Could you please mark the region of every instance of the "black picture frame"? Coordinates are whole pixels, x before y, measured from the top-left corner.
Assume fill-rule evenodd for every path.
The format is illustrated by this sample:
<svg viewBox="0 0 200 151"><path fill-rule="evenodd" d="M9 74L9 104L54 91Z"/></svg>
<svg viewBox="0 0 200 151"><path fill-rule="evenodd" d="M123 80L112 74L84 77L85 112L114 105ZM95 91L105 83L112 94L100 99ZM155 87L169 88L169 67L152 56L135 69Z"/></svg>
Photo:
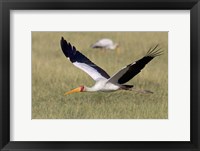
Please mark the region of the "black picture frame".
<svg viewBox="0 0 200 151"><path fill-rule="evenodd" d="M19 150L57 150L128 150L138 150L142 151L149 150L171 150L176 150L187 151L191 150L196 151L200 150L200 105L198 92L200 84L199 76L200 74L200 61L197 60L200 58L200 9L200 4L199 0L0 0L0 76L0 149L5 151L10 150L10 151ZM16 142L10 141L10 10L42 10L60 10L65 9L98 10L133 10L131 9L140 10L190 10L190 23L191 27L190 32L191 39L190 40L191 45L190 54L191 65L190 78L191 89L190 91L191 97L190 101L191 103L190 126L191 141L180 141L176 142L170 141L164 142L160 141L142 142L137 141L137 142L126 141L120 142L109 141L101 142L52 142L38 142L18 141Z"/></svg>

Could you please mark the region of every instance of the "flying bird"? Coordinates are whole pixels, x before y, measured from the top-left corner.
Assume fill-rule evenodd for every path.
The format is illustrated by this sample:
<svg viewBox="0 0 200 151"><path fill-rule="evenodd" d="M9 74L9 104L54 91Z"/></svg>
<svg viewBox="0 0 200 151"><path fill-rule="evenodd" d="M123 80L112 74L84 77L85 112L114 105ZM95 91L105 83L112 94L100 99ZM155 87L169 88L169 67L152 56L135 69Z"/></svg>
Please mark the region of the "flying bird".
<svg viewBox="0 0 200 151"><path fill-rule="evenodd" d="M120 90L131 90L133 89L133 85L126 85L125 83L132 79L135 76L144 68L146 64L150 62L153 58L162 54L162 50L161 52L159 48L158 50L158 46L157 44L154 48L150 48L146 55L142 58L124 67L116 73L111 77L101 68L95 64L91 61L68 42L62 37L60 42L61 46L61 48L64 54L73 64L74 65L79 68L85 72L96 82L94 86L90 87L84 86L79 86L79 87L65 93L64 95L66 95L77 92L87 92L85 91L92 92L101 91L106 92ZM140 92L147 93L152 91L145 90Z"/></svg>
<svg viewBox="0 0 200 151"><path fill-rule="evenodd" d="M112 49L112 50L117 48L119 45L118 43L112 43L114 42L110 39L109 39L103 38L105 39L98 40L95 44L91 45L92 48L96 48L107 49Z"/></svg>

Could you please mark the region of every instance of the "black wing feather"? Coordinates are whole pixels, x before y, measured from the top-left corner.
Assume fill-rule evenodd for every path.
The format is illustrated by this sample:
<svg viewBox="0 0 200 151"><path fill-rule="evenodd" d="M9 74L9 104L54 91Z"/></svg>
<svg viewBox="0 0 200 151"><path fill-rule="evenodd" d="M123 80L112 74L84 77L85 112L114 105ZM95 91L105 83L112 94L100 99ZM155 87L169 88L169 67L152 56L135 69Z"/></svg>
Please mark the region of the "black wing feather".
<svg viewBox="0 0 200 151"><path fill-rule="evenodd" d="M133 64L128 65L127 67L129 67L128 71L120 78L119 77L118 83L121 84L125 83L127 82L140 72L142 68L143 69L145 66L145 65L153 59L153 57L147 56L145 57L144 57L141 59L137 61Z"/></svg>
<svg viewBox="0 0 200 151"><path fill-rule="evenodd" d="M123 84L129 81L130 80L136 75L144 68L146 64L150 62L153 58L162 54L162 50L161 52L160 49L156 50L156 49L158 46L158 45L152 49L150 48L151 49L147 52L146 56L145 56L141 59L133 63L128 65L127 67L128 69L126 73L118 79L118 83L121 84Z"/></svg>
<svg viewBox="0 0 200 151"><path fill-rule="evenodd" d="M77 50L76 49L73 45L72 47L70 43L68 43L62 36L61 41L62 42L60 42L62 50L64 54L67 58L69 58L72 63L75 62L84 63L92 67L93 68L94 68L104 77L108 79L111 77L103 70L103 69L99 67L91 61L85 56Z"/></svg>

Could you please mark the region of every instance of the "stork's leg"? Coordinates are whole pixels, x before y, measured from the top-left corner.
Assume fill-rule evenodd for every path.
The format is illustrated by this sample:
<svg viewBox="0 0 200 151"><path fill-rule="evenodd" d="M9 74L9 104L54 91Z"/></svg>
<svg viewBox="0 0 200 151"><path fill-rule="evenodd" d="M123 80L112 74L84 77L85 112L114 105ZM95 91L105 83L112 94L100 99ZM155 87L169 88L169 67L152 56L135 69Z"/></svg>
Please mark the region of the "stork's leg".
<svg viewBox="0 0 200 151"><path fill-rule="evenodd" d="M130 90L135 86L131 85L121 85L120 88L124 90Z"/></svg>
<svg viewBox="0 0 200 151"><path fill-rule="evenodd" d="M121 51L120 48L116 48L116 51L118 56L121 55Z"/></svg>
<svg viewBox="0 0 200 151"><path fill-rule="evenodd" d="M149 94L149 93L153 94L153 92L149 90L137 89L133 87L134 88L132 88L128 90L132 90L138 93Z"/></svg>

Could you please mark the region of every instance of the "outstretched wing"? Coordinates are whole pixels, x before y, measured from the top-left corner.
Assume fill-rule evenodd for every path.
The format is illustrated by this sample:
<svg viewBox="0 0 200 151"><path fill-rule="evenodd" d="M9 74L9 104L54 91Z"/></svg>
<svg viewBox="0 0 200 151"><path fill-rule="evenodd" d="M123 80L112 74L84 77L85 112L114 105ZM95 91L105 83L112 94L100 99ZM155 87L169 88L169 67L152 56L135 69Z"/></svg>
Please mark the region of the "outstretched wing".
<svg viewBox="0 0 200 151"><path fill-rule="evenodd" d="M160 49L156 48L159 46L157 45L152 49L150 48L146 55L142 58L141 59L130 64L123 68L114 75L107 81L110 82L114 84L118 83L119 84L123 84L129 81L130 80L136 75L144 68L146 64L150 62L153 58L162 54L162 50L161 52Z"/></svg>
<svg viewBox="0 0 200 151"><path fill-rule="evenodd" d="M105 71L96 65L92 62L85 56L83 54L76 50L76 48L69 43L62 37L60 43L61 44L61 48L65 56L77 67L84 71L96 81L100 78L104 78L109 79L110 77Z"/></svg>

